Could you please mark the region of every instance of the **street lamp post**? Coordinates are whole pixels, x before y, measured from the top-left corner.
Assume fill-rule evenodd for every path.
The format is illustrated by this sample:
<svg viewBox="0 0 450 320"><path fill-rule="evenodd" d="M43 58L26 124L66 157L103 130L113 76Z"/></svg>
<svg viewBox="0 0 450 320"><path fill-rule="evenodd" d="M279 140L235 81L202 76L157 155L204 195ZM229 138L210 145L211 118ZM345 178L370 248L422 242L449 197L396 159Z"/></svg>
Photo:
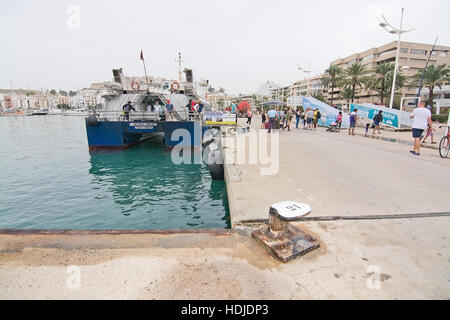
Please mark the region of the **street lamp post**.
<svg viewBox="0 0 450 320"><path fill-rule="evenodd" d="M297 69L302 71L307 74L307 96L309 96L309 86L310 78L309 74L313 71L310 70L310 64L308 61L308 69L306 70L299 66L297 66Z"/></svg>
<svg viewBox="0 0 450 320"><path fill-rule="evenodd" d="M390 104L389 108L393 108L394 97L395 93L395 87L398 67L399 65L399 61L400 45L401 35L408 32L412 31L415 29L407 30L402 30L404 12L404 8L402 8L401 18L400 23L400 28L398 29L394 27L388 23L384 16L382 16L384 22L381 22L379 25L390 33L393 34L398 34L397 49L396 56L394 73L392 86Z"/></svg>
<svg viewBox="0 0 450 320"><path fill-rule="evenodd" d="M421 78L417 95L416 100L416 106L417 106L419 101L421 92L423 85L424 78L425 74L427 68L433 52L448 52L448 50L435 49L436 44L438 40L438 36L430 52L421 76Z"/></svg>

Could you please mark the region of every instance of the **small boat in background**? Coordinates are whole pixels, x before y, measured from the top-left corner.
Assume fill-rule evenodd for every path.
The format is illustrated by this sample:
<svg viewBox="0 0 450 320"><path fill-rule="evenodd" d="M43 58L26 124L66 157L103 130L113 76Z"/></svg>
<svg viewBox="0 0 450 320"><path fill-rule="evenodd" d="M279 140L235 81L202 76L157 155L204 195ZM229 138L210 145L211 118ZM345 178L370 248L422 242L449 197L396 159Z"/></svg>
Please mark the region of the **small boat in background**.
<svg viewBox="0 0 450 320"><path fill-rule="evenodd" d="M87 116L89 114L88 110L82 109L73 109L75 110L64 111L62 114L65 116Z"/></svg>
<svg viewBox="0 0 450 320"><path fill-rule="evenodd" d="M30 114L31 115L47 115L48 113L48 109L42 109L40 110L32 110Z"/></svg>
<svg viewBox="0 0 450 320"><path fill-rule="evenodd" d="M21 110L11 109L10 109L8 110L6 110L0 113L0 116L21 116L26 114Z"/></svg>
<svg viewBox="0 0 450 320"><path fill-rule="evenodd" d="M50 109L48 113L50 115L60 115L64 112L60 109Z"/></svg>

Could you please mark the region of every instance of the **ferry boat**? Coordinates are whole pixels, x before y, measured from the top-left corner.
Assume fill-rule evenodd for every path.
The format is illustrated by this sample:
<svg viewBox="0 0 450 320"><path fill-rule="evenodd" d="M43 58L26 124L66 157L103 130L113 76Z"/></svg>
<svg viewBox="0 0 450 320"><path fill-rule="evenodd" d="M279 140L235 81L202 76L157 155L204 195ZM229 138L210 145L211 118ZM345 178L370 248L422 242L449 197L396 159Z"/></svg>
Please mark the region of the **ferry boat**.
<svg viewBox="0 0 450 320"><path fill-rule="evenodd" d="M141 89L139 83L133 81L132 90L126 90L122 69L113 69L114 82L106 83L107 93L102 97L106 100L101 109L97 110L85 118L88 142L90 151L106 148L118 148L123 149L142 142L157 135L161 136L166 146L171 147L177 145L184 146L201 147L203 133L208 127L203 125L199 115L190 115L186 106L190 100L202 101L205 111L211 109L211 105L206 101L201 99L195 91L192 79L192 69L185 69L187 82L175 81L168 83L154 83L142 85L147 89ZM168 99L174 107L174 119L166 119L166 115L154 111L153 105L165 106ZM123 106L130 101L136 111L131 111L128 117L123 114Z"/></svg>

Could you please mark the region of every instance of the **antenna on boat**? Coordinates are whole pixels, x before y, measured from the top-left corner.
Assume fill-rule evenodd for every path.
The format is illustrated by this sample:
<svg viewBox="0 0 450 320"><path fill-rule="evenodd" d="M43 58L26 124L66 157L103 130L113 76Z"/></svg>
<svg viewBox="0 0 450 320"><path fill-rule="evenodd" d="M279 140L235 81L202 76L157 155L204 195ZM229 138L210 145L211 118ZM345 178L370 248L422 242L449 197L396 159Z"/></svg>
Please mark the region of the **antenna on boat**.
<svg viewBox="0 0 450 320"><path fill-rule="evenodd" d="M181 67L181 63L186 61L184 60L182 60L181 55L181 54L179 51L178 59L174 61L177 62L178 62L179 66L179 72L178 70L179 78L179 82L181 83L182 74Z"/></svg>
<svg viewBox="0 0 450 320"><path fill-rule="evenodd" d="M141 51L140 58L143 62L144 70L145 74L147 87L147 91L149 91L149 84L147 75L145 62L142 48Z"/></svg>

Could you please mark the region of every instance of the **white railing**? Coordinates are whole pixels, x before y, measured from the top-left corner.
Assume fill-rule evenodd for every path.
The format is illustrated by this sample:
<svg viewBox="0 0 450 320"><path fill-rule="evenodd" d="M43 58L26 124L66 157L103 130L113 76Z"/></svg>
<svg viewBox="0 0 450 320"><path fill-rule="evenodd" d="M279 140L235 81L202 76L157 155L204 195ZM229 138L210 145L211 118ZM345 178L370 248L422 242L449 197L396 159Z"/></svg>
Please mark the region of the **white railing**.
<svg viewBox="0 0 450 320"><path fill-rule="evenodd" d="M186 110L179 110L178 112L174 111L173 119L168 112L162 113L143 111L130 111L128 115L122 111L90 111L89 114L95 114L100 121L186 121L199 120L200 116L198 112L189 112Z"/></svg>

